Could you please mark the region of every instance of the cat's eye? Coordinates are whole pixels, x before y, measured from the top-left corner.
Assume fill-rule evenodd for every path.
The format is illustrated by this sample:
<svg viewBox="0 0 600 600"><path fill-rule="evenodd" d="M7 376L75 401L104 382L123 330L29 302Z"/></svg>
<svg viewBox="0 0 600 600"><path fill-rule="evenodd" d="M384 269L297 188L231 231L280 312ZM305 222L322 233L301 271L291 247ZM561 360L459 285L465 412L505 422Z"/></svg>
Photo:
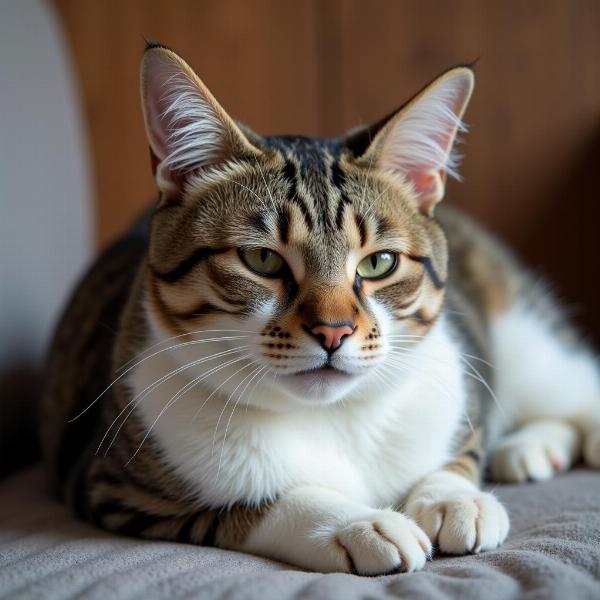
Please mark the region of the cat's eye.
<svg viewBox="0 0 600 600"><path fill-rule="evenodd" d="M284 260L275 252L266 248L251 248L239 251L242 259L251 270L263 276L274 277L280 275L284 268L285 264Z"/></svg>
<svg viewBox="0 0 600 600"><path fill-rule="evenodd" d="M357 266L357 274L364 279L380 279L392 273L396 267L398 262L398 258L397 254L390 252L376 252L364 258Z"/></svg>

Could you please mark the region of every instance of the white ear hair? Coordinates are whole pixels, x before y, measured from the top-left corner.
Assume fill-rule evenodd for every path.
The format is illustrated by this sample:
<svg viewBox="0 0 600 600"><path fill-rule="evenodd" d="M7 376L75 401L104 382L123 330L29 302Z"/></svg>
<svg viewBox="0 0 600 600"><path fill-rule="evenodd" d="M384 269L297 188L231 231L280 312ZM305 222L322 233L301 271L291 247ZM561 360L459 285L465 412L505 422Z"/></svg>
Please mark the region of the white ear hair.
<svg viewBox="0 0 600 600"><path fill-rule="evenodd" d="M460 67L449 71L437 79L413 99L392 118L377 135L373 145L377 147L378 163L381 168L392 170L400 173L413 184L418 196L421 210L429 215L434 205L443 197L446 175L460 178L457 169L459 157L452 151L458 132L467 130L461 119L474 87L474 78L471 69Z"/></svg>
<svg viewBox="0 0 600 600"><path fill-rule="evenodd" d="M187 74L180 72L172 74L162 85L163 93L158 105L164 108L159 120L166 126L166 139L165 148L167 152L163 159L163 165L166 169L183 173L214 164L222 158L227 145L226 130L223 123L218 117L214 109L202 94L197 86L189 78Z"/></svg>
<svg viewBox="0 0 600 600"><path fill-rule="evenodd" d="M144 56L141 71L141 90L146 128L151 149L155 159L155 175L159 188L168 194L176 192L187 175L217 165L242 152L256 152L236 125L189 66L176 54L165 47L149 47Z"/></svg>

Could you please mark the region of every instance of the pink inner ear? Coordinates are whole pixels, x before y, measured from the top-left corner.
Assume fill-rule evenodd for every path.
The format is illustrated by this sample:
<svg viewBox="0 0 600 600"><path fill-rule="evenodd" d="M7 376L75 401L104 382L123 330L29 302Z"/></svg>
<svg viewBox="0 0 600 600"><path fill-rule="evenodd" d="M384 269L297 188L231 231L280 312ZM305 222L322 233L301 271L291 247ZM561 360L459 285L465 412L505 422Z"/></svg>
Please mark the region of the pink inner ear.
<svg viewBox="0 0 600 600"><path fill-rule="evenodd" d="M406 174L408 179L413 183L415 190L419 195L421 199L425 202L431 201L436 202L443 193L445 178L445 172L442 170L435 171L427 170L413 170Z"/></svg>
<svg viewBox="0 0 600 600"><path fill-rule="evenodd" d="M456 159L451 153L457 132L462 126L460 119L470 96L473 85L473 78L471 73L464 68L450 73L446 74L423 92L404 109L400 111L384 132L383 145L378 161L381 166L401 174L414 186L420 211L430 215L434 205L442 199L447 174L458 178Z"/></svg>

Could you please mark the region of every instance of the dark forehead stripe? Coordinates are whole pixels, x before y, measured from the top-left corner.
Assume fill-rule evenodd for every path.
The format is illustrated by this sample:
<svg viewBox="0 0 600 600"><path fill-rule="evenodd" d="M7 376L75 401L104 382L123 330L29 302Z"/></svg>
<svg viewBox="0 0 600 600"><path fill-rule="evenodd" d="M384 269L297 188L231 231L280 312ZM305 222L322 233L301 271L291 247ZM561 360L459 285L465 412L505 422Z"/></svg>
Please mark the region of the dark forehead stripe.
<svg viewBox="0 0 600 600"><path fill-rule="evenodd" d="M314 227L314 220L306 203L302 197L298 194L297 185L297 169L291 160L286 159L282 173L284 178L289 185L288 192L288 200L295 203L300 209L303 215L307 227L311 232Z"/></svg>
<svg viewBox="0 0 600 600"><path fill-rule="evenodd" d="M248 220L250 225L259 230L265 234L269 234L269 229L267 225L264 213L259 212L257 213L253 213L248 216Z"/></svg>
<svg viewBox="0 0 600 600"><path fill-rule="evenodd" d="M335 225L338 230L342 228L344 212L345 207L352 202L342 193L340 196L336 210Z"/></svg>
<svg viewBox="0 0 600 600"><path fill-rule="evenodd" d="M350 200L347 196L343 188L346 180L345 175L339 164L339 160L335 160L331 166L331 181L334 187L338 189L340 194L335 215L335 227L339 230L342 228L344 211L346 205L352 204Z"/></svg>
<svg viewBox="0 0 600 600"><path fill-rule="evenodd" d="M196 307L188 312L178 313L170 311L170 314L181 320L188 320L214 314L244 315L243 311L237 311L227 310L216 306L208 302L202 302Z"/></svg>
<svg viewBox="0 0 600 600"><path fill-rule="evenodd" d="M339 166L338 161L344 149L344 143L339 139L326 139L312 138L296 135L289 136L275 136L262 138L263 145L280 153L285 159L284 176L291 186L288 195L289 199L299 206L310 229L319 224L324 227L330 226L334 227L329 216L332 212L330 208L334 203L329 199L331 186L328 184L333 181L334 187L340 189L343 183L343 172ZM315 190L315 181L322 182L324 188L312 195L310 210L306 199L301 203L303 199L298 196L297 187L298 179L305 181L307 189ZM341 206L335 212L336 222L340 222L343 216ZM348 204L349 200L345 197L344 204Z"/></svg>
<svg viewBox="0 0 600 600"><path fill-rule="evenodd" d="M360 236L360 243L361 247L365 245L367 237L365 221L364 218L361 218L358 213L354 213L354 220Z"/></svg>
<svg viewBox="0 0 600 600"><path fill-rule="evenodd" d="M290 216L288 208L284 207L279 209L277 213L277 225L280 239L283 244L287 244L289 237Z"/></svg>
<svg viewBox="0 0 600 600"><path fill-rule="evenodd" d="M375 233L377 237L382 237L386 234L393 231L393 226L389 219L383 216L374 215L376 226Z"/></svg>
<svg viewBox="0 0 600 600"><path fill-rule="evenodd" d="M153 274L159 279L167 283L174 283L186 275L198 264L207 258L216 254L227 252L230 248L216 248L202 247L197 249L190 255L177 264L174 268L168 271L161 271L150 265Z"/></svg>
<svg viewBox="0 0 600 600"><path fill-rule="evenodd" d="M419 256L409 255L409 258L417 262L421 263L424 267L435 288L437 289L441 289L445 287L445 283L442 281L434 268L430 258L426 256Z"/></svg>

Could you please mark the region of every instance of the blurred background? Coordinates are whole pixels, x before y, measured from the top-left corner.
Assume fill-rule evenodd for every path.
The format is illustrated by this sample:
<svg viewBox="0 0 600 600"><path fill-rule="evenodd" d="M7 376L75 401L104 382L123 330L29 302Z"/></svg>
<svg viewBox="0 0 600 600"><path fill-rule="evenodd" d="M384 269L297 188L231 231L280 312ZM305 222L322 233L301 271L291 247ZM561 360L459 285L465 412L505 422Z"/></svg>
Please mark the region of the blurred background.
<svg viewBox="0 0 600 600"><path fill-rule="evenodd" d="M450 182L446 200L464 208L508 242L537 272L547 277L571 309L587 338L600 341L599 228L600 213L600 1L594 0L73 0L0 0L0 170L0 222L2 228L2 303L0 385L29 356L24 351L15 363L15 346L26 347L24 331L37 361L64 295L85 262L122 231L155 196L139 102L138 71L145 38L168 45L188 60L229 113L262 134L297 133L327 137L382 117L450 65L477 60L475 96L465 118L471 129L464 144L463 183Z"/></svg>

